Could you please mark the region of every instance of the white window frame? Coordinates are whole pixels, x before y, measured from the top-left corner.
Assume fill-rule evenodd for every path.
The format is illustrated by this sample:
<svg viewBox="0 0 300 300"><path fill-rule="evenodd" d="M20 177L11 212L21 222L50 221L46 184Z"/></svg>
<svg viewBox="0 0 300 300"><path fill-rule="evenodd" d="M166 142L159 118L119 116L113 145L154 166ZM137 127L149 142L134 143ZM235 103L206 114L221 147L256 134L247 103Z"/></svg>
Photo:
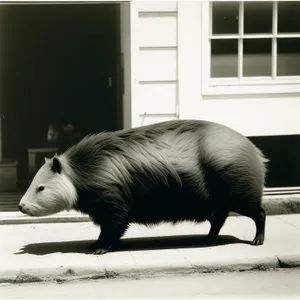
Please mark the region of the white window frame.
<svg viewBox="0 0 300 300"><path fill-rule="evenodd" d="M275 76L277 63L276 62L277 57L276 53L277 47L277 38L300 37L300 34L277 34L278 4L279 1L273 1L273 32L270 34L243 34L244 10L244 3L240 0L239 11L239 34L218 35L212 36L212 2L217 0L202 1L202 37L201 41L202 45L202 94L208 96L212 95L245 94L275 94L300 93L300 76ZM242 78L243 46L242 40L248 38L272 38L272 76L260 77L252 77ZM226 38L238 38L238 78L210 78L211 60L211 39Z"/></svg>

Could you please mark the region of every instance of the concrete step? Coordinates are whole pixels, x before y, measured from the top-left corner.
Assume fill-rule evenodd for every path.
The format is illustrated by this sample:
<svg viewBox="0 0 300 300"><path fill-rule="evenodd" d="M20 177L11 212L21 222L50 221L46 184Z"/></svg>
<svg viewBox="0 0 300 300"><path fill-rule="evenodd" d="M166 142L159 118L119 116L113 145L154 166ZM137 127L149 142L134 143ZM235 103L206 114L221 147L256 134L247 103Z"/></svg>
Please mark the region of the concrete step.
<svg viewBox="0 0 300 300"><path fill-rule="evenodd" d="M11 193L7 192L1 192L0 195L0 212L17 211L18 211L18 205L22 197L23 193L19 192L15 192Z"/></svg>
<svg viewBox="0 0 300 300"><path fill-rule="evenodd" d="M299 201L300 197L300 187L287 187L285 188L267 188L265 189L263 202L265 202L267 213L275 214L279 214L281 211L287 213L300 213L300 205ZM0 192L0 212L9 212L14 211L18 212L18 205L20 200L30 184L30 180L23 180L18 183L18 189L14 192ZM268 199L268 203L266 203L266 199ZM275 209L276 213L273 213Z"/></svg>
<svg viewBox="0 0 300 300"><path fill-rule="evenodd" d="M0 224L15 224L38 223L45 223L84 222L91 221L88 215L85 215L75 211L68 212L64 211L60 213L49 216L43 217L33 217L27 216L18 211L18 204L21 198L20 194L15 194L15 198L12 198L11 203L0 205ZM265 210L267 215L277 215L296 214L300 214L300 194L293 194L291 195L274 195L264 196L263 200L262 205ZM230 213L231 216L236 216L238 214Z"/></svg>

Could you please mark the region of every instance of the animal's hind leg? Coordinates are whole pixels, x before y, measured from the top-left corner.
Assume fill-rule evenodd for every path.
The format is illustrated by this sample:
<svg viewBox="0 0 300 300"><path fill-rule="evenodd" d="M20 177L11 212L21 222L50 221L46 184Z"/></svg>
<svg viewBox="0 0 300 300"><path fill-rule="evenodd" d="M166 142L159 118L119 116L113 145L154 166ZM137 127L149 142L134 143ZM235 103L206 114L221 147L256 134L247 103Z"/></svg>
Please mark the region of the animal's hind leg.
<svg viewBox="0 0 300 300"><path fill-rule="evenodd" d="M257 216L256 215L254 220L256 224L256 235L252 243L254 245L261 245L264 243L265 233L265 226L266 214L263 208L260 208L259 214Z"/></svg>
<svg viewBox="0 0 300 300"><path fill-rule="evenodd" d="M248 206L244 206L237 209L233 209L232 211L234 211L242 215L246 216L250 218L255 222L256 226L256 234L254 240L252 241L252 245L261 245L264 243L265 233L265 228L266 214L264 210L260 205L260 204L253 205L253 203L250 203L252 204Z"/></svg>
<svg viewBox="0 0 300 300"><path fill-rule="evenodd" d="M209 233L207 237L208 240L212 240L216 238L217 238L218 235L228 216L228 210L219 210L221 211L216 211L212 217L208 219L211 225L211 227Z"/></svg>

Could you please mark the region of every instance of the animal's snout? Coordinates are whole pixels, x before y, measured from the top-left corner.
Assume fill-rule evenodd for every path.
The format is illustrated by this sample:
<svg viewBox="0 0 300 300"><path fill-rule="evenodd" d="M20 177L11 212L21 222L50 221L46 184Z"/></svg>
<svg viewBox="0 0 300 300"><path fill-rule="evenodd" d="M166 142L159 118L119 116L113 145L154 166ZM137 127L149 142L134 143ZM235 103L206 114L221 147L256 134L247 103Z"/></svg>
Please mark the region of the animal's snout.
<svg viewBox="0 0 300 300"><path fill-rule="evenodd" d="M22 210L24 205L23 204L19 204L19 209L22 213L24 211Z"/></svg>

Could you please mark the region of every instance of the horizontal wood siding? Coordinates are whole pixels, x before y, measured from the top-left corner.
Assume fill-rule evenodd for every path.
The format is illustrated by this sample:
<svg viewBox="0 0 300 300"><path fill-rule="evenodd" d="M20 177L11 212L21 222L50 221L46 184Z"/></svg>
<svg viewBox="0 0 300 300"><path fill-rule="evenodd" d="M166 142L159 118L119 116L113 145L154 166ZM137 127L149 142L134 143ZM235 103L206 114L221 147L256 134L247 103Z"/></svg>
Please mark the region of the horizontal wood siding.
<svg viewBox="0 0 300 300"><path fill-rule="evenodd" d="M176 1L168 1L158 0L156 1L138 1L138 6L139 12L176 12L177 10L177 5Z"/></svg>
<svg viewBox="0 0 300 300"><path fill-rule="evenodd" d="M177 47L177 36L176 32L177 22L177 18L176 13L139 13L139 37L139 47ZM159 28L155 31L154 28Z"/></svg>
<svg viewBox="0 0 300 300"><path fill-rule="evenodd" d="M177 85L176 81L172 81L168 82L160 81L162 82L140 82L139 87L139 95L142 102L140 108L140 113L156 114L161 114L170 113L175 114L176 106L177 89Z"/></svg>
<svg viewBox="0 0 300 300"><path fill-rule="evenodd" d="M140 124L138 125L143 125L155 123L176 118L178 92L177 59L177 5L176 1L141 1L138 5L139 12L138 25L138 45L139 49L138 54L138 101Z"/></svg>
<svg viewBox="0 0 300 300"><path fill-rule="evenodd" d="M139 54L139 74L138 74L140 82L159 81L173 81L177 79L177 49L149 49L140 49Z"/></svg>
<svg viewBox="0 0 300 300"><path fill-rule="evenodd" d="M156 123L161 122L172 120L174 120L179 119L174 115L168 114L164 115L156 114L154 115L144 115L140 116L141 122L140 126L144 125L148 125Z"/></svg>

